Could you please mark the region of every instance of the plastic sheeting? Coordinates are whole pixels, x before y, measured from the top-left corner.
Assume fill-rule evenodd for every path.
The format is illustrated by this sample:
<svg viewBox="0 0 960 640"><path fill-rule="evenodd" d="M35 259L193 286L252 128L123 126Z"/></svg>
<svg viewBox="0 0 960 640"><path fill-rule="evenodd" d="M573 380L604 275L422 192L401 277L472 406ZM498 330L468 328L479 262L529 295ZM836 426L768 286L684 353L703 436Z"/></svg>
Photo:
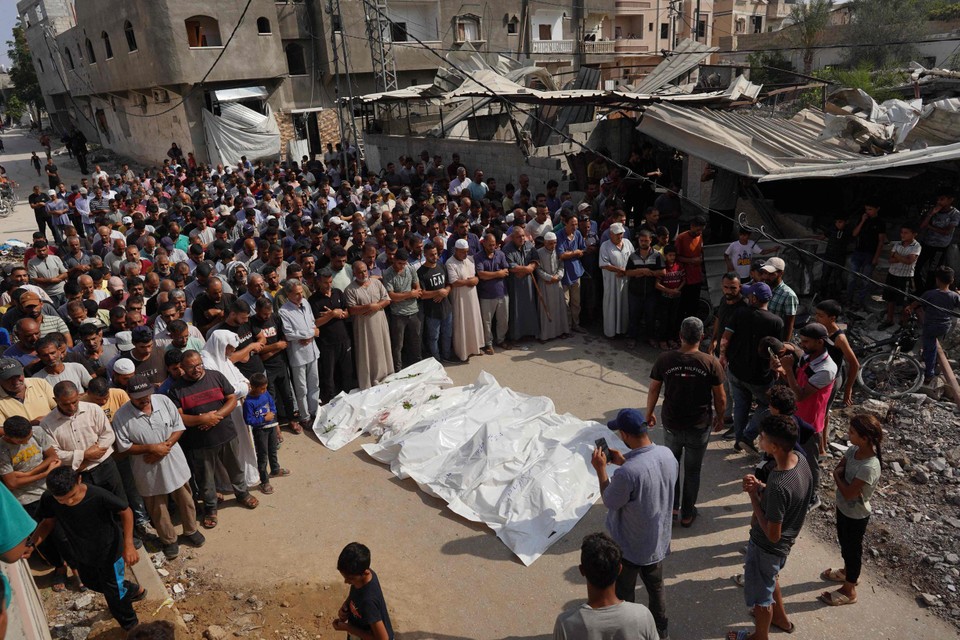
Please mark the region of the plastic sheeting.
<svg viewBox="0 0 960 640"><path fill-rule="evenodd" d="M337 449L364 432L383 436L377 444L364 444L363 449L375 459L388 465L398 478L412 478L422 490L447 502L452 511L469 520L486 524L526 566L532 563L574 527L600 495L597 480L590 462L595 440L602 437L614 448L624 448L616 434L597 422L586 422L568 414L560 415L549 398L528 396L500 386L492 376L482 372L474 384L463 387L451 387L441 365L431 358L401 371L376 387L339 396L319 414L314 429L323 444Z"/></svg>
<svg viewBox="0 0 960 640"><path fill-rule="evenodd" d="M268 103L265 115L238 103L219 103L221 113L218 117L208 110L203 110L203 123L211 164L236 165L243 155L249 160L279 157L281 146L279 127Z"/></svg>

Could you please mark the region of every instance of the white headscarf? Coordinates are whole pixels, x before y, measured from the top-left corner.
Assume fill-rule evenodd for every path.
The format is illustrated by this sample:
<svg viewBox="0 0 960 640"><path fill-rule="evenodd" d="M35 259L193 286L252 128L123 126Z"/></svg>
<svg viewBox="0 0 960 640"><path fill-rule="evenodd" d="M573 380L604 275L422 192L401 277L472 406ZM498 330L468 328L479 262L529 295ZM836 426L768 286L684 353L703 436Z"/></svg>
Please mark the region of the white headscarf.
<svg viewBox="0 0 960 640"><path fill-rule="evenodd" d="M239 337L229 330L221 329L215 331L208 337L202 353L203 364L206 369L216 371L225 377L233 386L238 399L242 399L248 394L249 384L247 380L226 355L226 346L238 347Z"/></svg>

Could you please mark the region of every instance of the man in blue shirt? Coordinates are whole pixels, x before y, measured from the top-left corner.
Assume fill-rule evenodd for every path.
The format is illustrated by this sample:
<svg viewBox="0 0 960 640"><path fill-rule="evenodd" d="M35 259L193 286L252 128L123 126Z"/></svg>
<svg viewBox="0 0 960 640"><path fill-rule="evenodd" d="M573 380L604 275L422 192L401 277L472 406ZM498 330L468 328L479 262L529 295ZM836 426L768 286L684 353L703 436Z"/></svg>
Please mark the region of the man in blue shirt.
<svg viewBox="0 0 960 640"><path fill-rule="evenodd" d="M505 343L509 321L509 300L507 296L506 279L509 274L509 265L505 255L497 246L497 238L491 233L487 233L484 237L481 250L474 257L478 279L477 292L479 300L485 341L483 352L488 355L494 354L494 343L502 348L506 348Z"/></svg>
<svg viewBox="0 0 960 640"><path fill-rule="evenodd" d="M564 271L561 281L567 305L569 323L572 330L579 333L585 332L580 326L580 314L581 304L580 281L585 272L582 260L586 252L586 246L584 238L578 229L579 223L577 216L572 212L566 211L562 214L563 230L557 234L558 238L557 251L564 267Z"/></svg>
<svg viewBox="0 0 960 640"><path fill-rule="evenodd" d="M610 461L620 467L611 478L607 474L608 459L600 446L595 449L591 462L597 472L603 501L609 510L606 521L610 535L622 548L622 569L616 583L616 596L623 600L634 602L637 576L641 578L648 593L650 610L653 615L661 639L668 638L668 624L663 577L662 561L669 552L672 533L672 510L679 465L668 448L654 444L649 437L648 424L637 409L622 409L608 427L617 432L630 450L625 455L614 449L610 449Z"/></svg>

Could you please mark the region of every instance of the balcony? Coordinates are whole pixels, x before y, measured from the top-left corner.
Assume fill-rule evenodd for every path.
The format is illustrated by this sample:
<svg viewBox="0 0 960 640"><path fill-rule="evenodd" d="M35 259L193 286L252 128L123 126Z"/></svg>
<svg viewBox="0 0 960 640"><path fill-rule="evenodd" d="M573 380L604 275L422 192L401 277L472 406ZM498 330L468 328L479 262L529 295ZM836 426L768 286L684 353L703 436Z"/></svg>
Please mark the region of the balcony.
<svg viewBox="0 0 960 640"><path fill-rule="evenodd" d="M615 42L615 47L614 51L619 54L634 54L647 53L649 50L649 46L641 39L617 39Z"/></svg>
<svg viewBox="0 0 960 640"><path fill-rule="evenodd" d="M532 54L572 54L574 50L574 40L532 40Z"/></svg>
<svg viewBox="0 0 960 640"><path fill-rule="evenodd" d="M615 5L615 15L637 15L654 8L649 0L616 0Z"/></svg>
<svg viewBox="0 0 960 640"><path fill-rule="evenodd" d="M585 41L583 44L583 51L587 54L613 54L615 51L615 41L611 40L604 40L602 41Z"/></svg>

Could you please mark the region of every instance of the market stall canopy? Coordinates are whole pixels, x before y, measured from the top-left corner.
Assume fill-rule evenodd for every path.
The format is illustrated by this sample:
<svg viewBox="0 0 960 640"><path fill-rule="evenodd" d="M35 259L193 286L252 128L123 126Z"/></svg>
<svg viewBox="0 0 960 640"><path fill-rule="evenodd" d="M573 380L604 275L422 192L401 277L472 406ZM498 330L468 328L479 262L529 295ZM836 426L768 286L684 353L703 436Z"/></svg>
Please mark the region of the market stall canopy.
<svg viewBox="0 0 960 640"><path fill-rule="evenodd" d="M660 142L740 175L756 179L760 182L791 179L841 177L900 167L913 166L960 158L960 143L900 151L880 156L869 156L852 149L841 139L820 140L820 135L824 128L824 114L818 110L806 109L789 119L751 113L698 109L669 104L658 104L647 108L637 130Z"/></svg>

